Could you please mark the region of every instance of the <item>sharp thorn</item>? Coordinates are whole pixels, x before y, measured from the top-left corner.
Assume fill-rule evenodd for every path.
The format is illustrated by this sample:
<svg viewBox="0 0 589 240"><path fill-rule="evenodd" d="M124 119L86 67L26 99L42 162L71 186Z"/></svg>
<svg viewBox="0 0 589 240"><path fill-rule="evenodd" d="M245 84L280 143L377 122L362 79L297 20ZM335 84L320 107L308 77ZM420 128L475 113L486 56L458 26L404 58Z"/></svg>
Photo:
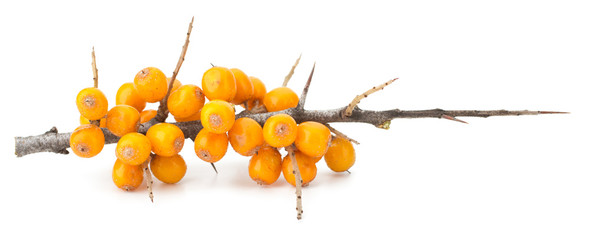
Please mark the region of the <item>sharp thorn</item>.
<svg viewBox="0 0 589 240"><path fill-rule="evenodd" d="M455 118L455 117L444 114L443 113L442 118L449 120L460 122L466 124L468 124L468 122Z"/></svg>
<svg viewBox="0 0 589 240"><path fill-rule="evenodd" d="M211 165L213 168L216 174L218 174L218 172L215 165L213 164L215 163L211 163Z"/></svg>
<svg viewBox="0 0 589 240"><path fill-rule="evenodd" d="M566 112L550 111L538 111L538 114L570 114L570 112Z"/></svg>
<svg viewBox="0 0 589 240"><path fill-rule="evenodd" d="M212 63L209 64L213 67L214 67L216 66Z"/></svg>
<svg viewBox="0 0 589 240"><path fill-rule="evenodd" d="M349 174L350 174L352 173L348 170L345 171Z"/></svg>

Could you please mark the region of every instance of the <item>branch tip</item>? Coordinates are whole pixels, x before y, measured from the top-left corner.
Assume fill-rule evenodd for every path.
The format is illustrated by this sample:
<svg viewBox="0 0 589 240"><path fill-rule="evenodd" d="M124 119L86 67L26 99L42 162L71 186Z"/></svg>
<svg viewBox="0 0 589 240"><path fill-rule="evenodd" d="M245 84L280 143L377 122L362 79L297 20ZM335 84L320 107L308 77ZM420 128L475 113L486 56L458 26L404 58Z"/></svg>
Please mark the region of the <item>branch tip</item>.
<svg viewBox="0 0 589 240"><path fill-rule="evenodd" d="M298 58L295 62L290 71L285 77L285 78L282 85L284 87L286 87L288 83L293 75L296 68L297 67L302 56L302 53L301 53Z"/></svg>

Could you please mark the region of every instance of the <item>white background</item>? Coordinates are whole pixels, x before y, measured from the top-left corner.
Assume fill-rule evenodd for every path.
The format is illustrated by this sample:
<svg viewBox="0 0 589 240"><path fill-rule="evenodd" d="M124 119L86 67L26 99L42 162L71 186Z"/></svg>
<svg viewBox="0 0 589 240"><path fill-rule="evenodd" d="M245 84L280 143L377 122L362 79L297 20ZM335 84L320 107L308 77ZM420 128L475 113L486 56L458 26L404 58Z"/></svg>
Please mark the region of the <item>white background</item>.
<svg viewBox="0 0 589 240"><path fill-rule="evenodd" d="M291 239L304 237L426 239L589 239L589 189L587 85L589 78L589 8L584 1L449 1L399 1L350 3L223 1L96 3L47 1L0 3L0 66L2 110L0 168L0 239L62 238L67 239L120 239L124 237L169 239L216 237ZM111 179L115 146L109 145L93 159L44 153L18 158L14 157L14 137L41 134L53 126L68 133L79 124L74 100L78 90L92 85L90 49L95 46L101 87L113 105L117 88L146 66L157 66L170 75L175 67L191 16L196 18L190 46L178 78L184 83L198 84L209 64L239 68L262 79L269 89L279 86L300 52L304 55L289 86L299 93L314 61L318 63L307 103L308 109L328 109L346 105L355 95L392 78L401 78L392 85L361 102L360 107L367 109L496 109L569 111L573 114L472 119L464 118L469 124L437 119L394 120L388 132L365 124L333 124L337 128L361 142L352 174L334 174L321 161L317 178L303 192L304 215L301 221L296 220L294 189L282 179L270 187L259 187L247 177L247 159L231 152L217 164L219 175L194 155L192 142L187 140L183 154L189 167L186 177L177 185L154 184L155 203L149 202L146 190L127 193L116 188Z"/></svg>

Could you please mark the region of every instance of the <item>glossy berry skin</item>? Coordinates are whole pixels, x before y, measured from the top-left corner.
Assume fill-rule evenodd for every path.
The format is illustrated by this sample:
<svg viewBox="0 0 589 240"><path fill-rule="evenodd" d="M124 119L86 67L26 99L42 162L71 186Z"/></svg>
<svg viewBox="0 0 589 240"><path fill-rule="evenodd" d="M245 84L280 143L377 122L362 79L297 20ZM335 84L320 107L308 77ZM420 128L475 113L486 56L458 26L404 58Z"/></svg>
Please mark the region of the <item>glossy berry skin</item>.
<svg viewBox="0 0 589 240"><path fill-rule="evenodd" d="M89 158L95 156L100 153L104 146L105 142L105 138L102 130L98 127L92 124L84 124L75 129L72 133L70 137L70 146L72 150L76 155L80 157Z"/></svg>
<svg viewBox="0 0 589 240"><path fill-rule="evenodd" d="M90 124L90 121L86 118L81 115L80 116L80 120L79 118L80 125L89 124ZM106 127L106 118L104 117L100 119L99 127L104 128Z"/></svg>
<svg viewBox="0 0 589 240"><path fill-rule="evenodd" d="M184 159L179 155L175 155L167 157L157 155L150 161L150 167L151 171L156 178L161 181L168 184L173 184L179 182L185 175L187 170L187 166Z"/></svg>
<svg viewBox="0 0 589 240"><path fill-rule="evenodd" d="M274 148L270 147L263 147L255 154L250 158L248 169L250 178L256 182L261 185L269 185L275 182L279 177L282 170L282 158L278 150Z"/></svg>
<svg viewBox="0 0 589 240"><path fill-rule="evenodd" d="M126 191L130 191L134 190L140 186L143 181L143 168L139 165L133 165L125 164L122 160L117 159L113 167L112 178L114 183L117 187Z"/></svg>
<svg viewBox="0 0 589 240"><path fill-rule="evenodd" d="M314 162L314 159L309 157L298 151L295 151L295 155L301 176L302 180L302 186L307 186L316 176L317 172L317 168ZM293 166L292 161L288 153L283 159L282 168L282 172L285 180L293 186L296 186L296 179Z"/></svg>
<svg viewBox="0 0 589 240"><path fill-rule="evenodd" d="M219 134L229 131L232 127L235 121L235 111L232 105L226 101L216 100L212 100L204 105L201 111L201 122L204 128L211 132Z"/></svg>
<svg viewBox="0 0 589 240"><path fill-rule="evenodd" d="M116 105L128 105L134 107L139 112L143 111L146 105L146 101L141 97L135 88L133 83L129 82L130 83L124 83L118 90L116 94Z"/></svg>
<svg viewBox="0 0 589 240"><path fill-rule="evenodd" d="M141 164L146 161L150 157L151 149L151 144L148 138L144 135L134 132L133 133L129 133L120 138L117 144L115 151L117 158L121 160L123 163L131 165L137 165Z"/></svg>
<svg viewBox="0 0 589 240"><path fill-rule="evenodd" d="M336 172L341 172L346 171L354 165L356 157L355 151L353 146L351 142L347 140L340 137L335 137L332 141L330 146L327 152L324 157L326 163L328 167L332 170Z"/></svg>
<svg viewBox="0 0 589 240"><path fill-rule="evenodd" d="M149 110L145 110L140 113L140 123L142 124L147 122L154 118L156 116L157 112L156 110L151 110L151 109Z"/></svg>
<svg viewBox="0 0 589 240"><path fill-rule="evenodd" d="M115 135L119 137L131 132L135 132L138 130L140 123L140 113L134 108L130 106L126 105L117 105L108 111L106 118L106 127Z"/></svg>
<svg viewBox="0 0 589 240"><path fill-rule="evenodd" d="M157 155L168 157L176 155L182 150L184 144L185 138L183 133L181 129L177 126L173 124L167 123L159 123L150 127L146 134L147 137L151 143L152 151Z"/></svg>
<svg viewBox="0 0 589 240"><path fill-rule="evenodd" d="M244 72L239 69L235 68L230 69L230 70L233 74L235 78L236 82L236 93L234 98L232 101L233 104L239 105L253 97L254 92L254 88L253 84L249 78Z"/></svg>
<svg viewBox="0 0 589 240"><path fill-rule="evenodd" d="M168 87L168 83L167 79L165 75L162 71L157 68L153 67L148 67L143 69L137 73L134 79L134 86L139 94L146 102L153 103L157 102L163 99L167 93Z"/></svg>
<svg viewBox="0 0 589 240"><path fill-rule="evenodd" d="M209 131L203 128L197 135L194 141L194 146L195 152L199 158L207 162L213 163L218 161L223 158L227 151L228 145L228 138L226 133L217 134Z"/></svg>
<svg viewBox="0 0 589 240"><path fill-rule="evenodd" d="M296 149L311 157L321 157L327 152L328 146L331 140L331 131L324 125L320 123L312 121L308 121L302 123L298 125L297 130L297 134L295 142Z"/></svg>
<svg viewBox="0 0 589 240"><path fill-rule="evenodd" d="M264 143L262 127L254 120L250 118L240 118L237 119L228 133L229 140L232 147L237 153L243 156L251 156L255 154L258 150Z"/></svg>
<svg viewBox="0 0 589 240"><path fill-rule="evenodd" d="M263 136L266 143L273 147L279 148L289 146L295 141L297 133L297 126L295 121L290 115L284 114L277 114L267 119L264 125L263 130Z"/></svg>
<svg viewBox="0 0 589 240"><path fill-rule="evenodd" d="M175 92L171 93L168 99L167 104L169 112L175 117L182 118L187 118L199 112L202 108L205 102L205 97L203 92L197 85L188 84L180 87Z"/></svg>
<svg viewBox="0 0 589 240"><path fill-rule="evenodd" d="M268 112L274 112L296 107L298 105L299 99L297 95L294 91L287 87L280 87L274 89L269 92L264 96L263 103L266 108Z"/></svg>
<svg viewBox="0 0 589 240"><path fill-rule="evenodd" d="M92 88L85 88L79 92L76 98L76 104L79 111L82 116L89 120L98 120L104 117L108 110L108 102L106 97L102 91L97 88L90 87Z"/></svg>
<svg viewBox="0 0 589 240"><path fill-rule="evenodd" d="M201 111L200 111L195 114L186 118L181 118L174 116L174 118L176 121L177 122L183 122L194 121L201 120Z"/></svg>
<svg viewBox="0 0 589 240"><path fill-rule="evenodd" d="M236 82L235 78L233 74L229 69L222 67L215 66L209 69L203 74L202 83L202 88L208 100L222 100L227 102L231 102L234 98L236 94L237 89Z"/></svg>
<svg viewBox="0 0 589 240"><path fill-rule="evenodd" d="M263 105L263 101L264 97L265 96L267 91L265 85L259 78L251 76L249 78L253 85L254 89L254 93L252 97L252 98L247 101L247 110L251 110L255 107L258 106Z"/></svg>

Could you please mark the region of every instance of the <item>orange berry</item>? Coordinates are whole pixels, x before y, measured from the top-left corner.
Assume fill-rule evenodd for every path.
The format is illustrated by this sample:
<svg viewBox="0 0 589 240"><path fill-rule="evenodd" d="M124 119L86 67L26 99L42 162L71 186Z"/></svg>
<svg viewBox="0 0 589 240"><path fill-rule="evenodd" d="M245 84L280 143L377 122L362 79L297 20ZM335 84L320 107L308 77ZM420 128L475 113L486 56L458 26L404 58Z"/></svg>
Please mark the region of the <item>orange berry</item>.
<svg viewBox="0 0 589 240"><path fill-rule="evenodd" d="M174 81L172 88L170 91L170 93L172 93L178 89L178 88L182 86L182 83L176 78ZM171 79L169 76L166 80L167 80L167 83L169 87L169 83Z"/></svg>
<svg viewBox="0 0 589 240"><path fill-rule="evenodd" d="M112 176L113 181L117 187L124 190L129 191L133 190L139 187L143 181L143 168L139 165L130 165L125 163L119 159L117 159L113 167Z"/></svg>
<svg viewBox="0 0 589 240"><path fill-rule="evenodd" d="M102 130L98 127L92 124L84 124L75 129L72 133L70 137L70 146L72 150L76 155L80 157L89 158L95 156L100 153L104 146L105 142L105 138Z"/></svg>
<svg viewBox="0 0 589 240"><path fill-rule="evenodd" d="M137 111L141 112L145 107L146 105L146 101L141 97L137 91L134 86L134 84L129 82L130 83L124 83L118 90L116 94L116 105L128 105L133 107L138 110Z"/></svg>
<svg viewBox="0 0 589 240"><path fill-rule="evenodd" d="M174 116L174 118L176 121L177 122L181 122L196 121L201 119L201 111L198 111L197 113L193 115L186 118L181 118Z"/></svg>
<svg viewBox="0 0 589 240"><path fill-rule="evenodd" d="M251 156L255 154L264 142L262 128L256 121L250 118L238 118L235 122L230 130L229 129L228 135L230 143L234 150L241 155L246 156Z"/></svg>
<svg viewBox="0 0 589 240"><path fill-rule="evenodd" d="M80 124L80 125L89 124L90 124L90 121L86 118L84 116L80 115L80 120L79 118ZM99 124L100 126L98 127L105 128L106 126L106 118L104 117L100 119L100 124Z"/></svg>
<svg viewBox="0 0 589 240"><path fill-rule="evenodd" d="M252 98L247 101L247 110L251 110L255 107L263 104L263 100L265 95L266 95L266 88L264 84L261 80L256 77L251 76L249 77L253 85L254 89L254 93L252 97Z"/></svg>
<svg viewBox="0 0 589 240"><path fill-rule="evenodd" d="M314 162L314 159L309 157L305 155L299 151L295 151L294 153L301 176L302 180L302 186L307 186L316 176L317 172L317 168ZM294 186L296 186L295 176L292 161L288 153L283 159L282 168L282 172L284 177L287 182Z"/></svg>
<svg viewBox="0 0 589 240"><path fill-rule="evenodd" d="M133 133L129 133L121 137L118 142L115 151L115 153L118 159L127 164L133 165L137 165L141 164L147 160L150 156L151 150L151 144L148 138L144 135L134 132Z"/></svg>
<svg viewBox="0 0 589 240"><path fill-rule="evenodd" d="M182 150L184 143L185 138L183 133L181 129L177 126L173 124L167 123L159 123L150 127L146 134L146 135L150 142L152 147L152 151L156 154L162 156L170 157L178 154Z"/></svg>
<svg viewBox="0 0 589 240"><path fill-rule="evenodd" d="M157 112L156 110L145 110L140 113L140 123L142 124L147 122L154 118L156 116Z"/></svg>
<svg viewBox="0 0 589 240"><path fill-rule="evenodd" d="M187 169L187 165L181 155L175 155L168 157L157 155L150 161L150 167L151 171L156 178L165 183L172 184L179 182L185 175Z"/></svg>
<svg viewBox="0 0 589 240"><path fill-rule="evenodd" d="M188 84L180 87L174 92L169 96L167 104L169 112L175 117L183 118L187 118L195 114L200 111L203 106L205 101L205 97L203 92L197 85Z"/></svg>
<svg viewBox="0 0 589 240"><path fill-rule="evenodd" d="M232 103L237 105L242 103L248 100L253 97L254 92L254 88L253 84L249 78L244 72L239 69L235 68L230 69L230 70L234 75L236 82L236 93L234 98L232 101Z"/></svg>
<svg viewBox="0 0 589 240"><path fill-rule="evenodd" d="M225 154L227 150L228 146L228 138L226 133L217 134L209 131L203 128L197 135L194 141L194 145L195 151L198 157L207 162L213 163L219 161Z"/></svg>
<svg viewBox="0 0 589 240"><path fill-rule="evenodd" d="M328 167L332 170L336 172L341 172L346 171L354 165L356 156L354 148L350 141L340 137L335 137L332 141L330 146L327 152L324 157L326 163Z"/></svg>
<svg viewBox="0 0 589 240"><path fill-rule="evenodd" d="M232 105L226 101L216 100L212 100L204 105L201 111L201 122L204 128L211 132L219 134L224 133L231 129L235 121L235 111Z"/></svg>
<svg viewBox="0 0 589 240"><path fill-rule="evenodd" d="M148 67L143 69L137 73L134 79L134 85L137 90L138 94L147 102L153 103L162 100L165 96L167 94L168 86L167 78L163 72L157 68L153 67Z"/></svg>
<svg viewBox="0 0 589 240"><path fill-rule="evenodd" d="M79 111L81 115L90 120L98 120L104 117L108 110L108 103L107 99L100 89L91 87L92 88L85 88L79 92L76 98L76 104Z"/></svg>
<svg viewBox="0 0 589 240"><path fill-rule="evenodd" d="M277 114L267 119L264 125L263 130L263 137L266 143L273 147L279 148L289 146L295 141L297 133L297 126L295 121L290 115L284 114Z"/></svg>
<svg viewBox="0 0 589 240"><path fill-rule="evenodd" d="M237 89L236 82L235 78L233 74L229 69L222 67L212 67L203 74L202 83L202 88L208 100L221 100L225 101L230 102L234 99Z"/></svg>
<svg viewBox="0 0 589 240"><path fill-rule="evenodd" d="M281 172L282 166L282 158L278 150L274 148L270 147L264 147L259 150L256 154L251 157L248 168L250 178L255 181L261 185L269 185L275 182L279 177Z"/></svg>
<svg viewBox="0 0 589 240"><path fill-rule="evenodd" d="M135 132L138 130L140 123L140 115L138 111L134 108L130 106L126 105L117 105L108 111L106 118L106 127L115 135L119 137L131 132Z"/></svg>
<svg viewBox="0 0 589 240"><path fill-rule="evenodd" d="M294 91L289 88L285 87L280 87L275 89L274 89L269 92L264 96L263 103L266 108L268 112L274 112L296 107L298 105L299 99L297 95Z"/></svg>
<svg viewBox="0 0 589 240"><path fill-rule="evenodd" d="M307 155L311 157L321 157L327 152L328 146L331 140L331 133L329 129L324 125L320 123L312 121L308 121L300 124L297 128L297 135L295 140L295 144L296 148Z"/></svg>

